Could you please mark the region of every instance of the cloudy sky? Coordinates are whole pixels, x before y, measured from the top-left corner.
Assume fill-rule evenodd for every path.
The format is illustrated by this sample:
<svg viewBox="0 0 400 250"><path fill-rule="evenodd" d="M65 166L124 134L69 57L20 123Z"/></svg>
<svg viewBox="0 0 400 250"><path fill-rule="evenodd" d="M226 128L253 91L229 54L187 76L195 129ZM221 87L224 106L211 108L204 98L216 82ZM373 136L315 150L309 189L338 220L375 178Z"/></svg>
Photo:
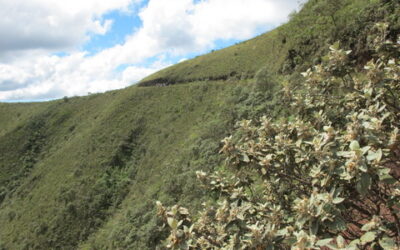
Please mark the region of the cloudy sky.
<svg viewBox="0 0 400 250"><path fill-rule="evenodd" d="M133 84L148 75L167 66L209 51L213 49L219 49L250 38L269 30L285 22L290 12L299 7L298 0L0 0L0 101L31 101L48 100L68 96L83 95L126 87Z"/></svg>

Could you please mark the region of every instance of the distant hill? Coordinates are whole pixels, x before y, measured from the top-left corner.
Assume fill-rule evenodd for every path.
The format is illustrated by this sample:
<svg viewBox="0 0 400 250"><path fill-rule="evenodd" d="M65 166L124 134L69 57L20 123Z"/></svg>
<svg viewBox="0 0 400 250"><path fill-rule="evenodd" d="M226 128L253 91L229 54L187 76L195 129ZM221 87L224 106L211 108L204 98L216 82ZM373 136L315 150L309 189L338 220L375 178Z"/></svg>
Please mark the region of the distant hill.
<svg viewBox="0 0 400 250"><path fill-rule="evenodd" d="M371 57L367 44L369 31L378 20L391 23L391 35L396 37L400 29L400 10L398 1L370 0L311 0L297 13L292 15L289 22L274 30L248 41L183 62L160 71L145 78L137 85L121 90L81 97L67 98L50 102L21 104L0 104L0 249L155 249L167 236L159 230L160 223L155 214L155 199L167 204L189 204L193 210L199 209L204 201L212 202L215 197L198 189L199 184L194 175L196 170L210 171L220 169L223 164L219 151L221 139L230 134L238 120L249 119L265 114L272 118L277 119L288 116L288 108L280 102L282 83L289 79L298 88L302 87L299 73L320 60L332 43L340 39L343 47L354 50L353 61L363 63Z"/></svg>

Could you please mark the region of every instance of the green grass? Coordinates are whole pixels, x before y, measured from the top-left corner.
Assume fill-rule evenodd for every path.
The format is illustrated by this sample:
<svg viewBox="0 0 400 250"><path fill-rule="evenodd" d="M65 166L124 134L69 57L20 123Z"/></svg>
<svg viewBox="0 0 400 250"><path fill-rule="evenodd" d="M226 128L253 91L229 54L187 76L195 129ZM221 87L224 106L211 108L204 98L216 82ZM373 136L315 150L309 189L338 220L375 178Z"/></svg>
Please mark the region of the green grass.
<svg viewBox="0 0 400 250"><path fill-rule="evenodd" d="M197 183L193 175L195 169L212 169L220 160L218 154L219 140L229 133L229 124L233 119L229 112L234 113L235 99L241 97L233 91L238 85L222 82L211 82L207 84L182 85L165 88L161 87L141 88L134 87L101 95L97 95L81 98L71 98L67 103L62 100L49 103L38 104L37 109L41 111L31 117L26 123L16 127L8 126L8 133L0 137L0 149L17 149L18 154L7 153L1 163L13 162L12 167L2 166L2 186L11 187L6 198L1 205L0 216L2 223L0 230L0 237L6 247L14 249L30 248L75 248L90 236L96 238L94 233L110 218L117 218L131 210L135 213L147 205L144 215L153 217L152 206L156 198L172 204L178 200L193 201L193 206L199 206L201 194L193 192ZM32 144L40 144L39 151L33 154L25 149L24 140L30 137L32 123L37 124L35 128L44 139L33 141ZM34 159L34 165L27 170L20 159L28 155ZM150 246L151 242L144 238L134 242L142 246ZM8 105L8 112L14 112L20 109L19 105ZM155 230L155 225L151 224L150 230ZM150 227L145 222L142 227ZM236 83L244 86L249 84L243 83ZM110 226L107 222L105 229ZM113 219L108 223L115 223Z"/></svg>
<svg viewBox="0 0 400 250"><path fill-rule="evenodd" d="M264 65L268 65L273 71L277 71L285 58L284 57L285 46L278 40L279 34L277 30L225 49L212 52L206 55L200 56L167 68L156 73L142 80L140 85L150 85L158 83L173 83L178 82L178 83L202 80L215 80L244 79L253 78L256 72Z"/></svg>
<svg viewBox="0 0 400 250"><path fill-rule="evenodd" d="M139 86L106 93L41 103L17 104L0 104L0 249L154 249L165 237L155 216L154 201L160 200L167 205L178 203L189 205L194 210L211 197L198 188L194 172L199 169L211 171L222 166L221 158L218 153L221 139L232 131L236 121L265 114L271 118L284 117L289 108L281 103L280 82L287 77L292 79L295 87L301 87L301 80L297 73L321 58L331 41L341 38L347 46L356 51L354 60L367 60L366 33L377 19L393 22L393 34L399 30L399 4L384 4L379 1L361 0L344 0L345 4L335 15L337 21L336 26L324 16L315 16L315 0L313 0L288 23L273 31L232 47L211 53L170 67L144 79ZM150 86L158 83L179 84L166 87ZM256 79L252 79L260 69L265 69ZM263 87L262 79L271 79Z"/></svg>

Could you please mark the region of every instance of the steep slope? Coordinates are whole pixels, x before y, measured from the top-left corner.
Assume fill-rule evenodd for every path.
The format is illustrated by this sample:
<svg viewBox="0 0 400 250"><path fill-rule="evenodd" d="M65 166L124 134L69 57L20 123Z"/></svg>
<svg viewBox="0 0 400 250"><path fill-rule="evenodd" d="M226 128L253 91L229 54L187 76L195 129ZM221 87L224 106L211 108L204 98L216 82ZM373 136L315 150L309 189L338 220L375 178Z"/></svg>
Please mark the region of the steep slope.
<svg viewBox="0 0 400 250"><path fill-rule="evenodd" d="M393 34L400 29L399 18L399 10L395 7L396 1L350 0L329 1L325 0L311 0L306 3L299 13L293 14L289 22L272 31L242 43L189 60L167 68L145 78L138 84L142 86L159 85L166 85L203 80L225 80L252 79L260 69L265 68L272 74L291 73L295 70L303 70L316 62L320 61L322 56L326 54L328 45L340 40L344 46L354 51L354 58L365 60L369 58L367 44L368 35L373 23L380 21L391 22Z"/></svg>
<svg viewBox="0 0 400 250"><path fill-rule="evenodd" d="M2 104L2 118L18 111L20 119L14 117L7 122L1 118L4 127L0 141L2 175L1 179L0 238L5 249L48 249L52 248L73 249L104 225L109 219L112 224L114 216L133 214L141 222L125 223L123 230L137 230L135 238L129 239L129 243L148 248L158 242L158 236L153 233L157 228L153 215L152 207L155 197L166 202L175 202L179 200L192 201L194 208L200 204L202 195L193 191L196 183L192 172L198 169L211 169L219 164L218 150L220 139L228 133L236 114L235 107L239 101L251 98L246 92L246 84L233 85L222 82L212 82L208 84L181 85L168 88L139 88L135 87L100 95L35 104L36 113L29 115L29 109L24 110L25 104ZM112 227L114 235L119 227ZM242 108L243 113L249 112Z"/></svg>
<svg viewBox="0 0 400 250"><path fill-rule="evenodd" d="M399 4L391 1L343 0L339 6L329 6L330 1L314 0L306 4L301 12L293 17L289 23L271 32L238 45L184 62L166 69L144 79L139 85L118 91L78 98L72 98L44 103L26 104L0 104L0 249L154 249L165 237L155 216L154 201L159 199L166 205L177 203L191 204L193 209L199 208L201 203L210 199L209 195L198 190L194 172L199 169L208 170L219 168L221 160L218 154L221 139L231 131L236 121L263 113L275 118L285 115L287 107L279 103L281 95L279 82L285 74L294 73L290 77L296 81L298 72L319 59L331 42L341 39L349 47L356 51L354 60L368 60L367 31L375 22L384 20L392 23L393 34L399 31ZM254 76L256 81L262 88L254 88ZM177 83L183 84L165 87L153 85L170 85Z"/></svg>

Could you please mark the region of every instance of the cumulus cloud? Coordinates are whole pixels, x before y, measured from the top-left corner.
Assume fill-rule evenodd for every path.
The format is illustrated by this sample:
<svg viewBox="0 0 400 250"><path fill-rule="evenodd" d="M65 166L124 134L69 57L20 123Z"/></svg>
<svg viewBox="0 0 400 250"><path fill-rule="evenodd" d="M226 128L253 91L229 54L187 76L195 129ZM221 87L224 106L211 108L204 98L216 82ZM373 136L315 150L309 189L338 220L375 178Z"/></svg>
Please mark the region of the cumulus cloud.
<svg viewBox="0 0 400 250"><path fill-rule="evenodd" d="M107 60L99 60L95 57L91 57L87 58L85 52L79 52L66 57L50 56L41 56L36 58L28 64L23 63L15 65L0 65L0 100L45 100L65 96L84 95L90 93L103 92L108 90L126 87L130 83L135 82L167 65L157 62L147 67L133 66L129 66L120 72L115 72L115 66L107 62ZM30 64L34 65L33 68Z"/></svg>
<svg viewBox="0 0 400 250"><path fill-rule="evenodd" d="M20 50L32 50L36 49L47 50L61 50L70 49L84 42L87 38L88 33L94 33L105 34L111 26L111 20L102 20L101 16L105 13L112 10L128 8L131 0L116 0L110 1L88 0L83 1L79 0L58 1L50 0L0 0L0 37L0 57L5 54Z"/></svg>
<svg viewBox="0 0 400 250"><path fill-rule="evenodd" d="M131 13L139 16L143 24L132 33L128 34L124 42L103 50L94 55L78 50L93 34L107 35L107 32L112 32L113 20L106 20L102 17L111 10L129 12L133 4L143 0L115 0L111 1L93 0L73 0L65 1L43 0L0 0L0 37L5 38L0 40L0 100L49 99L75 95L83 95L89 92L99 92L128 86L149 74L170 64L166 57L184 57L189 53L206 51L213 47L215 42L222 39L232 39L241 40L250 38L260 31L277 26L285 21L289 13L298 6L297 0L228 0L203 0L199 1L189 0L151 0L137 13ZM149 58L160 58L157 62L148 66L144 66ZM55 51L69 51L67 56L53 55ZM127 65L121 70L117 69L122 65Z"/></svg>
<svg viewBox="0 0 400 250"><path fill-rule="evenodd" d="M228 2L225 0L212 0L196 2L192 0L177 0L171 1L155 0L151 0L146 8L142 9L139 15L143 23L143 27L139 31L128 37L124 44L102 52L105 57L111 58L117 62L136 62L159 53L169 53L173 55L184 55L189 52L201 52L211 48L214 46L215 41L223 39L237 39L241 40L251 38L260 29L265 30L283 23L287 18L288 14L297 7L297 0L291 0L276 1L272 0L231 0ZM123 51L128 53L120 53Z"/></svg>

